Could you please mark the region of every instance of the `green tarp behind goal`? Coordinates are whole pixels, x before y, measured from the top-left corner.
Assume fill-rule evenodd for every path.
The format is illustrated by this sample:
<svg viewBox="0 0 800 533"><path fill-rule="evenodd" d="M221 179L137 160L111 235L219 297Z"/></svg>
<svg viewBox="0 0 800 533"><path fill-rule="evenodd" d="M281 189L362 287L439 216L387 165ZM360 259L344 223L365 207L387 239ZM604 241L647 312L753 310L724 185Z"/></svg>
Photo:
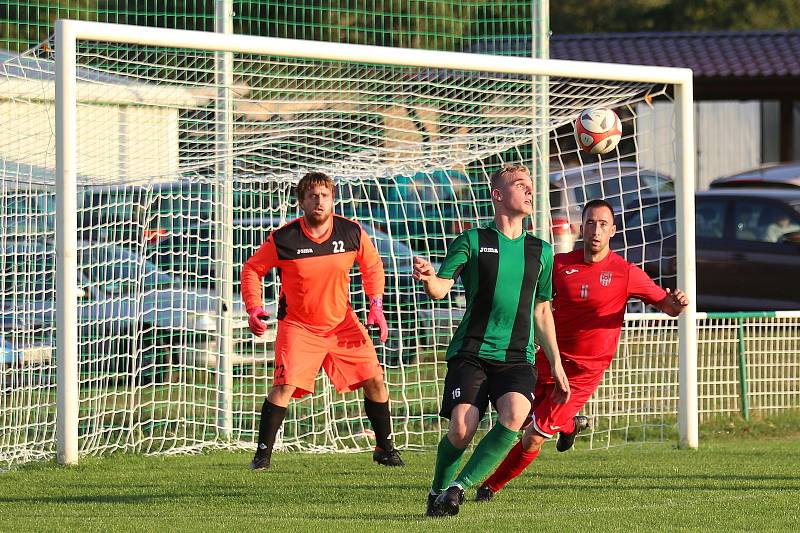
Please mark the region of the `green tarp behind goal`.
<svg viewBox="0 0 800 533"><path fill-rule="evenodd" d="M529 36L533 26L536 0L283 0L233 1L234 33L253 35L453 51L464 50L484 39ZM215 31L215 0L187 0L183 2L156 0L4 0L0 5L0 49L21 52L47 39L53 32L53 21L61 18L206 31Z"/></svg>

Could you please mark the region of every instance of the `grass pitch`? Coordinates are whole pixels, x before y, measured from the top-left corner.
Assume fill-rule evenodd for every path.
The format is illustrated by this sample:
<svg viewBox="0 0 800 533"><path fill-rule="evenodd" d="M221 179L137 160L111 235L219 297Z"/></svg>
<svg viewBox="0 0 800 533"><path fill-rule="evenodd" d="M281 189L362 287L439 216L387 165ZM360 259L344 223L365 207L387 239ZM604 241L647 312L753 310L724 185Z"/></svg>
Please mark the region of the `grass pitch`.
<svg viewBox="0 0 800 533"><path fill-rule="evenodd" d="M248 471L249 453L217 452L196 456L148 457L125 455L83 459L78 467L62 468L52 463L34 464L0 475L0 531L88 530L93 531L371 531L734 531L800 531L800 437L756 438L742 435L705 438L698 451L677 450L665 443L594 451L574 450L561 455L549 444L532 466L489 503L474 504L474 487L457 518L427 519L423 515L435 452L404 452L407 468L391 469L372 464L370 454L324 454L276 453L271 471L256 473Z"/></svg>

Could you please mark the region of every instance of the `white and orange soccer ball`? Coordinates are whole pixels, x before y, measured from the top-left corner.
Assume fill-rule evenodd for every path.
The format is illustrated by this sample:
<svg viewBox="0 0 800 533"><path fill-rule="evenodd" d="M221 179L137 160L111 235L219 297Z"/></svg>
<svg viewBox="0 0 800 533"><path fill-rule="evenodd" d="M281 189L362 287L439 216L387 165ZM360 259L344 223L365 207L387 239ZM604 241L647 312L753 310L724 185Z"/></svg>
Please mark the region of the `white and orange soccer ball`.
<svg viewBox="0 0 800 533"><path fill-rule="evenodd" d="M622 136L622 126L619 117L612 109L597 107L583 110L576 119L574 127L575 136L578 147L585 152L597 155L605 154L616 148Z"/></svg>

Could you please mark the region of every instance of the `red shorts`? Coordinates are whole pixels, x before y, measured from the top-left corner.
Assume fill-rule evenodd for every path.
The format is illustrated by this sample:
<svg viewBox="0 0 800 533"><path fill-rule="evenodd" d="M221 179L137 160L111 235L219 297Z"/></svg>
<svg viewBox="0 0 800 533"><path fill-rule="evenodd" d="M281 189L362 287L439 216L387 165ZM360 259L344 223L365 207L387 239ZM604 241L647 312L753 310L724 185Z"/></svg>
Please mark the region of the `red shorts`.
<svg viewBox="0 0 800 533"><path fill-rule="evenodd" d="M315 334L295 324L279 321L275 347L275 368L272 385L291 385L297 388L292 397L300 397L314 391L314 383L321 367L323 368L338 392L342 393L357 390L364 381L383 374L383 370L378 362L375 348L365 329L351 309L341 324L326 334Z"/></svg>
<svg viewBox="0 0 800 533"><path fill-rule="evenodd" d="M541 364L537 361L538 378L534 393L534 400L532 404L532 422L536 431L549 439L564 428L572 431L572 418L577 415L599 386L605 372L606 368L588 370L580 367L574 362L568 359L562 358L562 365L569 381L571 394L569 400L563 404L554 403L551 399L550 395L555 386L548 363Z"/></svg>

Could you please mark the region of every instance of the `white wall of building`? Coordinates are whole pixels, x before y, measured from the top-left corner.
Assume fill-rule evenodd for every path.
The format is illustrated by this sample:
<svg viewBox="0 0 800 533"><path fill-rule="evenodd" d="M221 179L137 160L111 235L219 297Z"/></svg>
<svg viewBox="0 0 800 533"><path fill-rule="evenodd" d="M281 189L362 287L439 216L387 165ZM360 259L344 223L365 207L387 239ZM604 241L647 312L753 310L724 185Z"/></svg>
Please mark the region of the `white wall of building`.
<svg viewBox="0 0 800 533"><path fill-rule="evenodd" d="M708 188L708 184L715 178L754 168L761 164L761 109L758 101L734 102L727 101L695 102L696 168L696 187L701 190ZM660 171L672 176L676 175L673 138L675 132L672 122L674 118L673 105L666 103L656 103L651 110L646 104L638 104L636 125L640 165Z"/></svg>
<svg viewBox="0 0 800 533"><path fill-rule="evenodd" d="M92 176L100 183L143 180L178 172L178 113L176 109L167 107L120 105L94 105L80 104L77 113L78 140L77 151L77 171L79 175ZM3 132L0 138L0 158L55 170L54 102L42 101L0 100L0 113Z"/></svg>

